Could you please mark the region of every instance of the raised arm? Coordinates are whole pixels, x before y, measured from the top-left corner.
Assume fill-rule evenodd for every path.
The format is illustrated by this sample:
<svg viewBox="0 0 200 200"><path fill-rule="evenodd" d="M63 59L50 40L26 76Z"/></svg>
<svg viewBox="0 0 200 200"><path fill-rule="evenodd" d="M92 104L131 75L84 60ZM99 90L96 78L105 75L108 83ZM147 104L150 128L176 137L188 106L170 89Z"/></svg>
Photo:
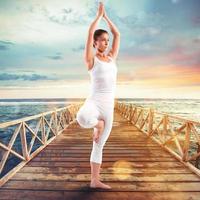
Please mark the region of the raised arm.
<svg viewBox="0 0 200 200"><path fill-rule="evenodd" d="M115 59L117 58L120 44L120 33L116 26L115 25L108 17L106 14L105 10L104 9L104 13L103 17L107 23L113 35L113 38L112 47L108 54L110 56Z"/></svg>
<svg viewBox="0 0 200 200"><path fill-rule="evenodd" d="M89 28L88 35L85 48L85 61L89 69L92 65L93 67L93 61L94 57L93 52L93 42L94 44L93 37L94 33L99 22L103 16L104 11L104 7L102 3L99 3L99 5L96 18L95 19L91 24Z"/></svg>

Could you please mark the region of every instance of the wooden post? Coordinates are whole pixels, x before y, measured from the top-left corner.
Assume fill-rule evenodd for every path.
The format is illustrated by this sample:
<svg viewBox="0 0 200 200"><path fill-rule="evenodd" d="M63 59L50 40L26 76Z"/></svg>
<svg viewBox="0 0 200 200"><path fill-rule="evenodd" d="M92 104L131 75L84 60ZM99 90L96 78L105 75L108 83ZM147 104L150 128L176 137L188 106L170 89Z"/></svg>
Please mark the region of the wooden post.
<svg viewBox="0 0 200 200"><path fill-rule="evenodd" d="M131 104L128 105L127 120L129 121L130 120L130 116Z"/></svg>
<svg viewBox="0 0 200 200"><path fill-rule="evenodd" d="M153 119L154 111L151 107L150 109L149 112L149 119L148 123L149 121L148 128L148 135L150 136L153 129Z"/></svg>
<svg viewBox="0 0 200 200"><path fill-rule="evenodd" d="M20 130L20 135L22 148L23 158L24 156L25 160L29 160L29 155L27 145L26 135L26 131L24 121L22 122L22 126Z"/></svg>
<svg viewBox="0 0 200 200"><path fill-rule="evenodd" d="M185 140L183 150L183 155L182 160L184 161L188 161L188 153L190 141L190 135L191 129L189 123L190 122L186 122L186 127Z"/></svg>
<svg viewBox="0 0 200 200"><path fill-rule="evenodd" d="M44 117L42 114L41 119L42 120L41 123L42 136L42 140L46 146L46 142L47 140L45 136L45 126Z"/></svg>
<svg viewBox="0 0 200 200"><path fill-rule="evenodd" d="M54 120L55 124L54 122L55 126L55 132L57 136L58 134L58 126L57 122L58 124L57 119L57 110L55 108L54 114L55 122Z"/></svg>
<svg viewBox="0 0 200 200"><path fill-rule="evenodd" d="M134 110L133 107L132 103L131 105L130 116L129 121L132 122Z"/></svg>
<svg viewBox="0 0 200 200"><path fill-rule="evenodd" d="M196 159L195 164L195 168L196 166L199 170L200 168L200 154ZM196 144L198 145L197 152L198 154L200 151L200 144L197 142Z"/></svg>
<svg viewBox="0 0 200 200"><path fill-rule="evenodd" d="M137 110L138 110L136 106L133 114L133 124L135 124L137 115Z"/></svg>
<svg viewBox="0 0 200 200"><path fill-rule="evenodd" d="M135 123L134 121L134 125L136 125L139 119L142 112L142 108L141 110L138 115L138 116L135 117L137 117ZM137 115L137 113L135 114Z"/></svg>
<svg viewBox="0 0 200 200"><path fill-rule="evenodd" d="M168 116L166 115L164 115L163 120L163 124L162 137L162 142L165 142L165 140L167 132L167 128Z"/></svg>
<svg viewBox="0 0 200 200"><path fill-rule="evenodd" d="M141 127L144 120L144 110L142 108L141 114L141 118L138 125L140 126L138 127Z"/></svg>

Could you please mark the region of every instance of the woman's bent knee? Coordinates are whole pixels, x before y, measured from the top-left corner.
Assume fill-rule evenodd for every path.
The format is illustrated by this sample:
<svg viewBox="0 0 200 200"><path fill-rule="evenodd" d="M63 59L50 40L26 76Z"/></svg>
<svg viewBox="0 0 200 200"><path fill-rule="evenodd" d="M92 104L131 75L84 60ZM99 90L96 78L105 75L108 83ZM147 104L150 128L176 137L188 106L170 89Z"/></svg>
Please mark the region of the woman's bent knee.
<svg viewBox="0 0 200 200"><path fill-rule="evenodd" d="M93 128L98 123L98 119L97 118L93 116L88 113L84 113L80 111L80 112L77 113L76 118L77 121L81 127L86 128Z"/></svg>

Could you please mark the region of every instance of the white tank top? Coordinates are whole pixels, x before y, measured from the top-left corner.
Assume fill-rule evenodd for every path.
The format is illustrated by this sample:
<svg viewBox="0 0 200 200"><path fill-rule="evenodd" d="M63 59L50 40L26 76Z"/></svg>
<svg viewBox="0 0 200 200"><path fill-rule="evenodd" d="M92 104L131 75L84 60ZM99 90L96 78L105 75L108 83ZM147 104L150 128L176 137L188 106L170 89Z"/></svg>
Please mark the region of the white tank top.
<svg viewBox="0 0 200 200"><path fill-rule="evenodd" d="M116 88L117 74L117 67L115 61L109 56L108 56L110 60L109 62L98 59L98 57L94 56L94 64L92 68L93 69L88 70L88 72L90 75L91 84L90 87L90 92L89 97L94 98L92 99L100 100L106 102L113 102L114 100Z"/></svg>

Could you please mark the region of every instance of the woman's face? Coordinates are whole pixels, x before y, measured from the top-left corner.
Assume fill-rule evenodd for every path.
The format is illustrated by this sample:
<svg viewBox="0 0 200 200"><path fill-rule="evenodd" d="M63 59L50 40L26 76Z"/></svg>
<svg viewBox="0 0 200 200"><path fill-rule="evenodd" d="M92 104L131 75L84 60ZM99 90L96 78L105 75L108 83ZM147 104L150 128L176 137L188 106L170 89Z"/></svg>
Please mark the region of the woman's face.
<svg viewBox="0 0 200 200"><path fill-rule="evenodd" d="M102 52L103 52L108 48L109 44L109 35L106 33L102 33L104 34L100 34L102 35L98 37L97 41L93 42L95 43L95 48L96 48Z"/></svg>

